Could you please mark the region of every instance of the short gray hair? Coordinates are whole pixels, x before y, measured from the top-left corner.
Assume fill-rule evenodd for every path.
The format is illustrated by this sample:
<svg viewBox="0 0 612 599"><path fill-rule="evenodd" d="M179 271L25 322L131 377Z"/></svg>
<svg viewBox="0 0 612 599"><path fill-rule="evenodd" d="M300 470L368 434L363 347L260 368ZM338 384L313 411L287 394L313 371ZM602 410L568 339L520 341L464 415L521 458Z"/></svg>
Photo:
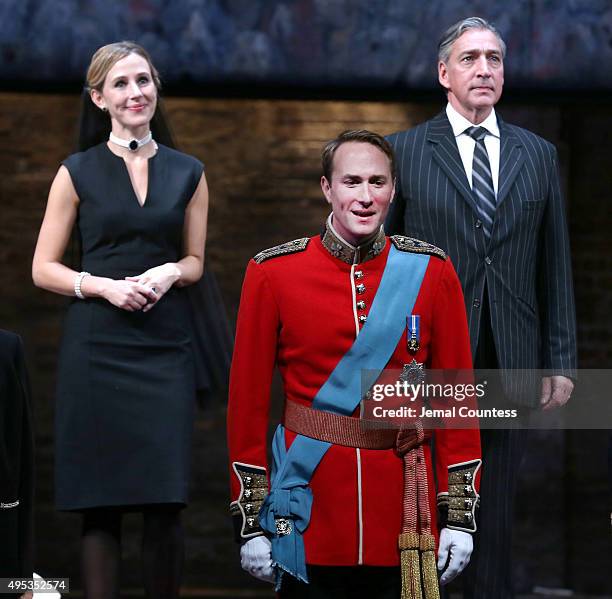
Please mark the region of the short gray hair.
<svg viewBox="0 0 612 599"><path fill-rule="evenodd" d="M495 34L499 42L502 54L502 59L504 59L506 54L506 45L499 32L493 25L484 19L479 17L469 17L454 24L446 30L442 36L438 45L438 60L447 64L451 52L452 46L457 39L465 32L471 29L488 30Z"/></svg>

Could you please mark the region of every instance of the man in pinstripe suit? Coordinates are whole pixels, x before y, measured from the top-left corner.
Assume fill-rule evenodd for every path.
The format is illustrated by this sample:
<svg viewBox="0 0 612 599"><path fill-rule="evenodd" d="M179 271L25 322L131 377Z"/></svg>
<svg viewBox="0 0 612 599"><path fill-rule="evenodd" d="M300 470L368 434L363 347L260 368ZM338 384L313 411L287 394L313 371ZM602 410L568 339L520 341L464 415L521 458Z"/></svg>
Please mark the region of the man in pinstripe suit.
<svg viewBox="0 0 612 599"><path fill-rule="evenodd" d="M453 260L464 290L475 368L546 369L551 376L498 377L499 405L521 405L523 418L540 405L544 410L563 405L571 394L576 363L575 316L567 223L559 178L557 153L553 145L527 130L505 123L493 109L502 92L505 44L494 27L482 19L473 16L450 27L439 44L438 80L447 91L448 103L445 111L418 127L389 136L398 160L396 199L385 224L389 234L401 233L430 242L444 249ZM481 489L483 500L476 551L464 577L464 598L505 599L513 597L511 574L511 536L513 505L518 472L526 440L526 429L519 424L500 430L482 430L483 471Z"/></svg>

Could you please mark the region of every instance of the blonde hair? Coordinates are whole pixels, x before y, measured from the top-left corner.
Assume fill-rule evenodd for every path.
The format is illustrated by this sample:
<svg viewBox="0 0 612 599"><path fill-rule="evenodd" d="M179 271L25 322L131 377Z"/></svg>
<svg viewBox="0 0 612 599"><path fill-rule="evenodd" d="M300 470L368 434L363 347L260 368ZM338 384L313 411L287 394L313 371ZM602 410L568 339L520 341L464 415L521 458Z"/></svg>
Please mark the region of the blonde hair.
<svg viewBox="0 0 612 599"><path fill-rule="evenodd" d="M101 92L107 75L114 65L120 60L133 53L137 54L146 60L149 66L154 83L158 91L161 89L161 83L158 71L153 64L150 56L144 48L134 42L128 41L120 41L100 47L93 55L86 75L86 90L89 92L94 89Z"/></svg>

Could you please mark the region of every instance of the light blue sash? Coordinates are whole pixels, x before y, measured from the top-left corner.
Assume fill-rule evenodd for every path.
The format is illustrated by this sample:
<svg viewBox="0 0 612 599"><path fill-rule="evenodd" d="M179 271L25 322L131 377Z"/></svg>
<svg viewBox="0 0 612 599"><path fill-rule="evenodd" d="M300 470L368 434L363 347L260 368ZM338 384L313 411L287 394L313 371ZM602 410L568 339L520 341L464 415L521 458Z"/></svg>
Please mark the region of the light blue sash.
<svg viewBox="0 0 612 599"><path fill-rule="evenodd" d="M312 408L350 416L362 400L362 389L369 389L375 382L393 354L405 329L407 315L411 314L429 262L429 255L402 252L391 246L385 270L366 322L355 341L313 399ZM284 570L299 580L308 582L302 534L309 525L312 502L312 492L308 485L316 468L331 444L298 434L290 448L286 449L284 426L278 425L273 440L273 461L270 493L266 498L260 511L260 524L272 540L272 560L277 567L277 591ZM277 523L279 519L285 520L283 534L277 534Z"/></svg>

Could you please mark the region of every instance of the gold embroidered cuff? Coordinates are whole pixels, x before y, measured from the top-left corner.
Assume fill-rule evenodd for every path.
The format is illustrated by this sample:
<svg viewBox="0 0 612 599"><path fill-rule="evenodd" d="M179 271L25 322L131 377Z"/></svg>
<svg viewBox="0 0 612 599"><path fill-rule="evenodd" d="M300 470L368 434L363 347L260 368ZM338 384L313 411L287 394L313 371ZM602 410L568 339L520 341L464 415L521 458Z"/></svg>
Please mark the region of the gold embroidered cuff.
<svg viewBox="0 0 612 599"><path fill-rule="evenodd" d="M230 503L230 512L233 518L236 536L239 541L263 534L259 524L259 511L264 500L268 493L268 481L265 468L238 462L233 462L232 467L240 482L240 493L238 499Z"/></svg>
<svg viewBox="0 0 612 599"><path fill-rule="evenodd" d="M441 495L438 499L438 505L445 521L445 525L449 528L474 533L477 529L475 513L479 502L479 496L475 488L475 482L476 474L481 464L481 459L466 463L449 466L448 494Z"/></svg>

